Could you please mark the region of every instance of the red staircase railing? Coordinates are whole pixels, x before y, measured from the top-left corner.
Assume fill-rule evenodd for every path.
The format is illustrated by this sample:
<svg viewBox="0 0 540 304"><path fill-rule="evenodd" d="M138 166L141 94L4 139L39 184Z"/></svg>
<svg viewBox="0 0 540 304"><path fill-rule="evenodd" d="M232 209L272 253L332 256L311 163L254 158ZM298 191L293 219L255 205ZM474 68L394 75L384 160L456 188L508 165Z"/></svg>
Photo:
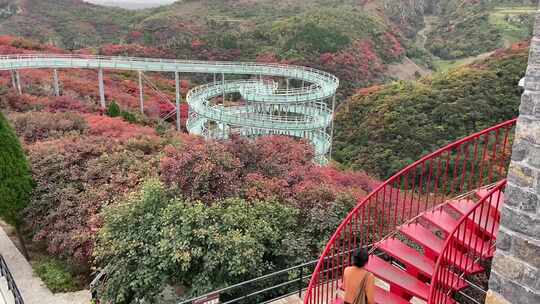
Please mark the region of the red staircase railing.
<svg viewBox="0 0 540 304"><path fill-rule="evenodd" d="M447 304L449 300L454 288L458 283L459 279L464 277L467 271L471 270L474 262L484 260L484 257L492 255L495 248L495 242L499 224L499 210L502 206L503 202L503 191L506 185L506 178L491 189L481 198L471 210L462 216L458 224L455 228L447 237L442 251L437 260L435 271L431 282L429 299L428 304ZM478 250L454 250L457 248L478 248ZM482 235L482 240L477 237Z"/></svg>
<svg viewBox="0 0 540 304"><path fill-rule="evenodd" d="M356 248L365 247L375 251L377 243L396 234L398 226L414 220L426 211L442 204L449 199L468 193L475 189L493 184L506 176L511 150L511 144L516 118L462 139L422 158L391 177L358 203L340 225L323 250L310 281L304 300L304 304L330 304L335 298L338 285L344 268L350 265L352 254Z"/></svg>

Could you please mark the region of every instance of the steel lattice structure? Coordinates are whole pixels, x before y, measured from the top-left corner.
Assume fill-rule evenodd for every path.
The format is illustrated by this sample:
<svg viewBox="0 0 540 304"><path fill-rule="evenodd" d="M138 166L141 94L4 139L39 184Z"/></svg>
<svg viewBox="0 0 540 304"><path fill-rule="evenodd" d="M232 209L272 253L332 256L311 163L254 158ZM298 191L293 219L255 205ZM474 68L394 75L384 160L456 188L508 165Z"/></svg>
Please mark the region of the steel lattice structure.
<svg viewBox="0 0 540 304"><path fill-rule="evenodd" d="M55 54L26 54L16 55L0 56L0 70L14 71L13 78L14 87L20 89L18 70L42 68L54 69L54 89L58 95L58 82L57 69L79 68L90 69L98 69L101 104L105 108L105 101L103 79L103 69L128 70L156 72L174 72L176 77L176 119L179 127L179 110L180 94L178 73L204 73L208 74L221 75L220 80L194 88L187 95L187 101L190 107L189 118L186 125L189 132L215 139L226 139L232 134L238 134L243 136L284 135L307 139L314 147L318 162L325 163L331 153L331 141L333 130L333 115L335 103L335 94L339 84L338 78L326 72L302 66L246 62L222 62L123 57ZM225 97L232 93L239 94L240 98L228 104ZM244 79L225 81L225 75L245 75ZM143 99L141 92L141 111Z"/></svg>

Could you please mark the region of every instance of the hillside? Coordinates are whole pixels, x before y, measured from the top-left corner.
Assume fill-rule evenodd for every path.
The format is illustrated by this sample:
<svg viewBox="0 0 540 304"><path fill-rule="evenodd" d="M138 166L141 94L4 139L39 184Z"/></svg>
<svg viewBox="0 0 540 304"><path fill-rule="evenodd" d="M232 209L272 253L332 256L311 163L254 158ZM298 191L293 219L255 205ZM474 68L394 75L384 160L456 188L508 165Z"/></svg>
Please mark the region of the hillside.
<svg viewBox="0 0 540 304"><path fill-rule="evenodd" d="M509 49L497 51L487 59L413 82L402 81L360 90L357 95L353 96L338 109L335 128L335 159L345 165L355 169L361 169L381 178L387 177L420 157L456 139L517 116L521 91L517 84L525 73L528 51L528 44L516 44Z"/></svg>
<svg viewBox="0 0 540 304"><path fill-rule="evenodd" d="M486 1L464 0L446 0L442 1L434 0L430 8L424 13L434 17L435 23L432 30L428 34L426 47L432 54L443 59L456 59L479 55L530 38L532 34L532 27L537 1L533 0L498 0Z"/></svg>
<svg viewBox="0 0 540 304"><path fill-rule="evenodd" d="M86 3L79 0L1 0L0 34L9 34L71 50L88 48L90 52L100 53L102 44L119 44L142 45L159 50L159 55L174 58L210 60L229 60L285 62L311 66L335 73L343 81L342 94L347 96L353 89L384 81L394 76L388 69L388 65L401 62L407 54L421 65L429 63L429 57L417 49L413 41L415 30L419 25L410 25L416 15L402 16L398 12L407 12L410 8L404 4L410 1L304 0L271 1L267 0L224 0L181 1L162 7L137 11L106 8ZM158 54L145 54L154 57Z"/></svg>

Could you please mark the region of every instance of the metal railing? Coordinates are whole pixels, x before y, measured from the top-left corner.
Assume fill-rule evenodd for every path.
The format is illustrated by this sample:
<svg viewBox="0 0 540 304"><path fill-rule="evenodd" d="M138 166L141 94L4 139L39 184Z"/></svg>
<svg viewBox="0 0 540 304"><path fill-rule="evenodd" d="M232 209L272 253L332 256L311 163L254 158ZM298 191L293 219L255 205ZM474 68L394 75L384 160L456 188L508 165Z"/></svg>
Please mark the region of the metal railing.
<svg viewBox="0 0 540 304"><path fill-rule="evenodd" d="M8 290L12 293L14 300L14 304L24 304L24 301L19 290L9 269L5 260L1 254L0 255L0 277L5 277L7 282ZM1 289L0 292L1 294Z"/></svg>
<svg viewBox="0 0 540 304"><path fill-rule="evenodd" d="M493 183L505 177L510 159L512 132L517 120L513 119L470 136L466 137L420 159L388 179L357 204L340 225L327 244L320 257L309 284L304 302L305 304L324 303L329 304L335 299L337 284L341 278L344 268L350 265L352 250L361 246L373 245L375 251L378 243L396 234L400 225L414 220L427 210L443 204L449 199Z"/></svg>
<svg viewBox="0 0 540 304"><path fill-rule="evenodd" d="M296 294L301 298L302 292L307 286L308 280L312 271L318 260L314 260L309 262L275 272L217 290L179 302L178 304L191 304L215 296L219 296L220 304L230 304L237 303L241 304L256 303L269 303Z"/></svg>
<svg viewBox="0 0 540 304"><path fill-rule="evenodd" d="M503 192L506 186L507 181L504 179L491 189L475 205L471 210L462 216L454 230L447 236L443 249L437 260L431 283L428 304L444 304L449 303L453 292L461 279L474 267L477 261L485 260L493 255L495 247L496 237L499 225L499 210L503 203Z"/></svg>

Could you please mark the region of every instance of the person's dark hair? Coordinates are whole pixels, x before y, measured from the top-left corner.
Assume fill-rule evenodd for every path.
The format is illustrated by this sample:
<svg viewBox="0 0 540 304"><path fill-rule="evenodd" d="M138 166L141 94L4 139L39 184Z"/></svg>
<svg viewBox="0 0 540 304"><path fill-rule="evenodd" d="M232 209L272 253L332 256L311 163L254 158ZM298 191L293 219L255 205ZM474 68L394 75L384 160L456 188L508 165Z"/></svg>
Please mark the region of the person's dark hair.
<svg viewBox="0 0 540 304"><path fill-rule="evenodd" d="M354 253L353 258L353 265L360 268L365 266L367 263L369 259L369 254L367 250L363 249L359 249Z"/></svg>

